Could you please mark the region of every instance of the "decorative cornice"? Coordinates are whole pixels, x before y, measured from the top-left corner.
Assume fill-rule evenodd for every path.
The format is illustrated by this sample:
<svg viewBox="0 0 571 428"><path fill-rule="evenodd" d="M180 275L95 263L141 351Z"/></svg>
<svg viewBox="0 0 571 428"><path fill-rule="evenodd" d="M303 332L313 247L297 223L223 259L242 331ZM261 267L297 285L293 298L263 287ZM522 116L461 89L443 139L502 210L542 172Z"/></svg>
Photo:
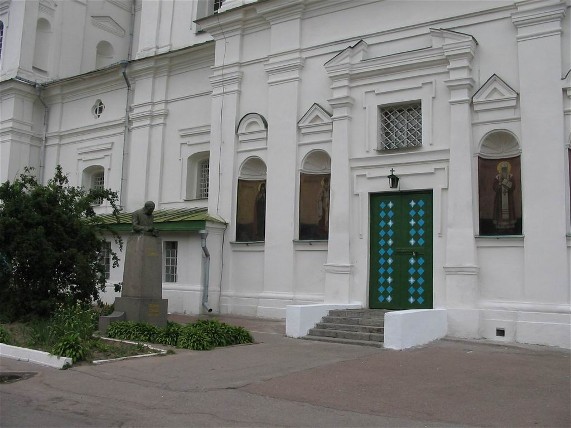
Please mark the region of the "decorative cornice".
<svg viewBox="0 0 571 428"><path fill-rule="evenodd" d="M178 130L178 133L181 138L185 138L205 136L210 134L211 129L210 125L200 125L202 126L197 126L189 128L182 128Z"/></svg>
<svg viewBox="0 0 571 428"><path fill-rule="evenodd" d="M300 80L300 72L304 64L304 60L300 57L295 57L297 58L282 60L271 60L263 65L268 76L268 84L271 85L286 83Z"/></svg>
<svg viewBox="0 0 571 428"><path fill-rule="evenodd" d="M213 97L236 93L240 91L241 82L243 77L243 72L239 71L232 71L230 72L225 72L224 74L214 75L210 77L210 82L213 89L212 95Z"/></svg>
<svg viewBox="0 0 571 428"><path fill-rule="evenodd" d="M273 24L279 23L301 18L304 7L305 0L279 0L277 1L272 1L256 3L254 6L258 14L262 15Z"/></svg>
<svg viewBox="0 0 571 428"><path fill-rule="evenodd" d="M55 15L55 10L57 6L57 3L53 0L40 0L39 5L39 12L48 15L52 17Z"/></svg>
<svg viewBox="0 0 571 428"><path fill-rule="evenodd" d="M326 273L335 274L343 274L348 275L351 273L352 267L353 265L349 264L333 263L325 263L324 265L324 269Z"/></svg>
<svg viewBox="0 0 571 428"><path fill-rule="evenodd" d="M136 1L134 0L108 0L106 1L128 12L131 12L132 3Z"/></svg>
<svg viewBox="0 0 571 428"><path fill-rule="evenodd" d="M520 2L517 6L519 11L512 14L512 21L518 31L517 38L518 42L549 36L560 34L562 33L562 21L565 16L567 7L565 0L555 1Z"/></svg>
<svg viewBox="0 0 571 428"><path fill-rule="evenodd" d="M479 267L475 265L463 265L461 266L444 266L444 270L447 276L448 275L478 275L479 271Z"/></svg>
<svg viewBox="0 0 571 428"><path fill-rule="evenodd" d="M124 37L126 33L124 29L110 16L92 16L91 21L92 25L98 28L115 35L119 37Z"/></svg>

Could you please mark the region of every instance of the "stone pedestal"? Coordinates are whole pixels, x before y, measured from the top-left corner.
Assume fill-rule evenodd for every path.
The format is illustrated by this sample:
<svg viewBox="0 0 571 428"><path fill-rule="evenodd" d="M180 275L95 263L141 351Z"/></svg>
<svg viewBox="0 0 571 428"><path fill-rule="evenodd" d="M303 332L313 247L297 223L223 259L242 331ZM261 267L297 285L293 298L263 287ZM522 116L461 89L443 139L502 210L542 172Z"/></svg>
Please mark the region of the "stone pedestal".
<svg viewBox="0 0 571 428"><path fill-rule="evenodd" d="M149 235L138 234L130 236L127 242L123 282L121 297L116 298L114 304L115 310L113 319L108 321L123 319L128 321L145 322L161 327L165 326L167 322L167 316L168 300L162 298L162 244L160 238ZM100 323L100 325L107 326L109 322Z"/></svg>

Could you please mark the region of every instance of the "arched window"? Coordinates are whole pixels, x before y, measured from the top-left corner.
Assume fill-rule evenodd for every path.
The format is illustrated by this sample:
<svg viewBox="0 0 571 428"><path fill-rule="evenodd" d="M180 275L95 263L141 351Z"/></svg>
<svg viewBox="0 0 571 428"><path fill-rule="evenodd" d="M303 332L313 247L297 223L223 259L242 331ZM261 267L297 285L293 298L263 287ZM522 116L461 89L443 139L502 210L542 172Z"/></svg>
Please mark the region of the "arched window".
<svg viewBox="0 0 571 428"><path fill-rule="evenodd" d="M4 24L1 20L0 23L0 60L2 57L3 40L4 36Z"/></svg>
<svg viewBox="0 0 571 428"><path fill-rule="evenodd" d="M516 139L511 133L504 131L494 131L486 136L482 143L478 159L479 222L479 234L483 236L510 235L522 235L522 205L520 148Z"/></svg>
<svg viewBox="0 0 571 428"><path fill-rule="evenodd" d="M86 189L105 189L105 178L104 167L99 165L95 165L87 168L83 171L82 182L82 186ZM98 199L95 203L96 205L100 205L104 202L102 199Z"/></svg>
<svg viewBox="0 0 571 428"><path fill-rule="evenodd" d="M186 199L207 199L209 192L209 152L200 152L192 155L187 158L187 176Z"/></svg>
<svg viewBox="0 0 571 428"><path fill-rule="evenodd" d="M41 18L37 20L36 33L35 46L34 50L33 67L36 71L44 72L44 73L48 72L50 53L52 31L51 30L51 25L48 20Z"/></svg>
<svg viewBox="0 0 571 428"><path fill-rule="evenodd" d="M105 41L101 41L97 44L96 51L96 68L101 68L109 65L114 62L114 51L113 47L109 42Z"/></svg>
<svg viewBox="0 0 571 428"><path fill-rule="evenodd" d="M303 161L300 176L299 217L299 240L324 240L328 239L330 199L330 167L331 163L329 155L320 149L309 153Z"/></svg>
<svg viewBox="0 0 571 428"><path fill-rule="evenodd" d="M240 242L265 241L266 192L266 164L259 158L253 157L246 160L241 167L238 181L237 198L236 231L236 241Z"/></svg>

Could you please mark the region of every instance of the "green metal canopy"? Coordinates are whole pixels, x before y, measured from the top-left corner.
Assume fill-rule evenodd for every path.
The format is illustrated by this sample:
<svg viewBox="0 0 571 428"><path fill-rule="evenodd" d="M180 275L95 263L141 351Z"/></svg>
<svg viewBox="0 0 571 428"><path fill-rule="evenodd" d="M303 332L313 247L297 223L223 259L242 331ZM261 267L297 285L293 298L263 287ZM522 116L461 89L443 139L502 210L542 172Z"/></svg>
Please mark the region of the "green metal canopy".
<svg viewBox="0 0 571 428"><path fill-rule="evenodd" d="M196 231L205 229L207 222L213 222L222 224L226 224L222 219L209 214L206 208L182 208L180 209L171 209L157 210L153 212L154 227L160 231ZM117 232L128 232L132 231L132 213L119 213L119 221L111 214L106 214L98 216L104 224L109 224Z"/></svg>

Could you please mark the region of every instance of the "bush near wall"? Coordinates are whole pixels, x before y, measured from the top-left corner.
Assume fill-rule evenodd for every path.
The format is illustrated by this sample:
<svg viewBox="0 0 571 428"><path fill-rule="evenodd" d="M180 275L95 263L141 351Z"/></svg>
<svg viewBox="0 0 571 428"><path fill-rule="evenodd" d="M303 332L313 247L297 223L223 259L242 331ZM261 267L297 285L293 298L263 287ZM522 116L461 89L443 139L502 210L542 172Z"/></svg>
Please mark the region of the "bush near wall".
<svg viewBox="0 0 571 428"><path fill-rule="evenodd" d="M179 348L195 350L209 350L216 347L252 343L253 339L250 333L242 327L229 325L215 320L200 320L192 324L182 325L171 322L167 322L166 328L161 328L145 323L140 323L129 321L114 322L108 327L107 334L111 338L146 342L171 346L175 346Z"/></svg>

